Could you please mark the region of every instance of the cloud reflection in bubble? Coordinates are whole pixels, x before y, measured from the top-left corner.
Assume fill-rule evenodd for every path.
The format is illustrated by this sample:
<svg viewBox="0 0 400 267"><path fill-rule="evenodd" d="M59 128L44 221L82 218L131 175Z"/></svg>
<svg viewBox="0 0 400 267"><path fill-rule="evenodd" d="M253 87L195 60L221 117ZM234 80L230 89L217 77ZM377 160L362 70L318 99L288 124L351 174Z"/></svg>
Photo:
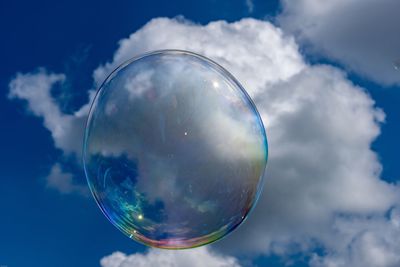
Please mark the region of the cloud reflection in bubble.
<svg viewBox="0 0 400 267"><path fill-rule="evenodd" d="M190 52L170 50L164 50L151 53L128 61L115 70L101 86L92 104L86 128L84 144L84 164L89 186L101 210L114 225L129 237L150 246L172 249L196 247L213 242L225 236L242 223L254 205L261 191L268 152L265 132L260 116L248 95L236 80L224 69L210 60Z"/></svg>

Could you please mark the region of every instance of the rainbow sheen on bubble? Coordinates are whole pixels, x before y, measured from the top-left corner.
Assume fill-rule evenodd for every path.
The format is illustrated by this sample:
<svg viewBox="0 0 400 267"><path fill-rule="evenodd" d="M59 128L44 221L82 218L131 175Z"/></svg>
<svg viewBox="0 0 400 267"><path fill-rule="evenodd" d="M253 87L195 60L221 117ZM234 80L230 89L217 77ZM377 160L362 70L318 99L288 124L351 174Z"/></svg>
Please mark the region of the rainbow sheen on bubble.
<svg viewBox="0 0 400 267"><path fill-rule="evenodd" d="M267 143L265 131L260 117L251 99L234 77L216 63L202 56L186 51L164 50L137 57L123 64L108 77L98 91L91 108L87 123L84 144L84 166L90 188L99 206L110 222L129 237L150 246L171 249L180 249L201 246L218 240L230 233L244 221L260 195L263 184L263 176L267 160Z"/></svg>

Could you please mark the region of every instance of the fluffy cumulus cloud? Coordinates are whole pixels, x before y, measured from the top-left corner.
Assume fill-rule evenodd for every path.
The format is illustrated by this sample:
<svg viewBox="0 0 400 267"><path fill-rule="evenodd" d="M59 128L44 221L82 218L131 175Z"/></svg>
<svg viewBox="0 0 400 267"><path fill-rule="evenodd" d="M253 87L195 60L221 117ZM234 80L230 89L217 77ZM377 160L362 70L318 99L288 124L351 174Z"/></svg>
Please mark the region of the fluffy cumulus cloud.
<svg viewBox="0 0 400 267"><path fill-rule="evenodd" d="M267 130L270 152L264 191L255 210L243 226L228 237L214 245L213 249L230 254L267 254L290 255L303 252L308 255L312 266L399 266L400 260L397 256L399 230L399 188L380 179L381 166L375 153L371 149L371 144L380 132L380 125L384 120L384 114L365 91L348 80L344 72L326 65L309 65L305 63L293 38L284 34L281 30L270 23L251 19L246 19L232 23L221 21L213 22L203 26L180 20L160 18L151 21L139 30L120 42L112 60L94 71L94 84L99 85L110 71L127 59L150 50L171 48L191 50L209 57L222 65L241 81L257 105ZM29 109L36 115L44 118L44 125L51 131L56 146L67 153L76 153L67 144L78 141L75 133L82 132L86 106L72 115L62 114L50 96L51 84L62 81L63 76L41 72L32 74L19 74L10 84L10 96L27 100ZM102 260L103 266L152 266L162 260L173 266L180 266L181 254L151 250L146 254L136 254L129 256L120 253L116 253ZM217 262L215 266L237 266L232 258L224 258L219 265L220 257L208 256L209 250L202 249L189 252L185 258L204 253L204 258L211 257ZM52 116L57 116L56 124L50 123ZM41 101L47 103L42 107L37 107Z"/></svg>
<svg viewBox="0 0 400 267"><path fill-rule="evenodd" d="M400 237L400 213L399 209L393 209L388 214L388 220L381 217L372 217L368 219L362 218L338 218L333 225L339 234L346 237L336 251L328 251L326 255L322 256L318 255L313 255L311 261L311 265L317 267L321 267L325 266L330 267L344 267L349 266L360 267L364 266L385 267L392 267L399 266L400 258L399 252L400 250L400 245L398 241ZM350 236L348 233L352 233Z"/></svg>
<svg viewBox="0 0 400 267"><path fill-rule="evenodd" d="M339 62L354 71L377 82L387 85L400 85L400 73L395 70L393 63L400 59L400 37L398 33L400 2L396 0L334 0L330 1L314 0L302 0L296 1L282 0L283 12L278 18L279 23L285 30L293 33L313 51Z"/></svg>
<svg viewBox="0 0 400 267"><path fill-rule="evenodd" d="M152 249L144 254L138 253L130 255L126 255L120 252L116 252L102 259L101 260L101 267L157 267L161 266L176 267L185 267L189 266L196 267L201 267L205 266L210 267L239 267L241 266L235 258L230 256L223 256L212 252L208 249L204 247L196 249L179 251L162 250L158 249Z"/></svg>
<svg viewBox="0 0 400 267"><path fill-rule="evenodd" d="M235 75L243 84L251 94L257 94L260 90L264 90L264 85L281 80L286 80L304 67L301 55L297 52L297 47L293 39L285 36L281 31L269 23L250 19L246 19L230 24L224 21L213 22L204 26L193 24L187 21L160 18L152 20L142 28L125 39L119 41L119 48L115 53L112 61L94 70L94 79L97 85L101 84L107 75L121 63L134 56L148 51L166 49L186 49L202 54L214 60L222 65Z"/></svg>

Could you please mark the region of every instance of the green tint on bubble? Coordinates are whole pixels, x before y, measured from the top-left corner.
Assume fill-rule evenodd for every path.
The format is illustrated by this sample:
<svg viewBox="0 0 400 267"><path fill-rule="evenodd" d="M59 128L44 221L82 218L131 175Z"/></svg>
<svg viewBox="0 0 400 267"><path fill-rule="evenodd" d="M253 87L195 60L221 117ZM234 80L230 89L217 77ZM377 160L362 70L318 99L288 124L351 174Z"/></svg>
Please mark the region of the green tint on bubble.
<svg viewBox="0 0 400 267"><path fill-rule="evenodd" d="M227 71L207 58L186 51L164 50L137 57L118 67L105 81L98 91L91 108L86 128L84 144L84 166L90 188L99 206L110 222L129 237L150 246L171 249L192 248L213 242L229 234L244 221L261 193L263 182L263 176L267 160L267 142L264 127L255 106L243 88Z"/></svg>

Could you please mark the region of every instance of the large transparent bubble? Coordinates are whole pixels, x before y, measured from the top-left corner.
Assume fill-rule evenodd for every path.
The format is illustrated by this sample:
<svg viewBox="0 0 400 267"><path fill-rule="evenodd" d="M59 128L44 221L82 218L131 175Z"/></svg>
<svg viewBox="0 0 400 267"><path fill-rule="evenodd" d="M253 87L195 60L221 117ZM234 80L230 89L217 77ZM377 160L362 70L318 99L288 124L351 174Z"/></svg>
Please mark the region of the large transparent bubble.
<svg viewBox="0 0 400 267"><path fill-rule="evenodd" d="M150 246L172 249L196 247L216 241L231 232L243 222L259 196L263 185L263 175L267 159L267 145L264 127L255 106L241 85L223 68L206 58L186 51L165 50L151 53L128 61L115 70L104 82L93 101L86 128L84 144L84 164L89 186L101 210L114 225L129 237Z"/></svg>

